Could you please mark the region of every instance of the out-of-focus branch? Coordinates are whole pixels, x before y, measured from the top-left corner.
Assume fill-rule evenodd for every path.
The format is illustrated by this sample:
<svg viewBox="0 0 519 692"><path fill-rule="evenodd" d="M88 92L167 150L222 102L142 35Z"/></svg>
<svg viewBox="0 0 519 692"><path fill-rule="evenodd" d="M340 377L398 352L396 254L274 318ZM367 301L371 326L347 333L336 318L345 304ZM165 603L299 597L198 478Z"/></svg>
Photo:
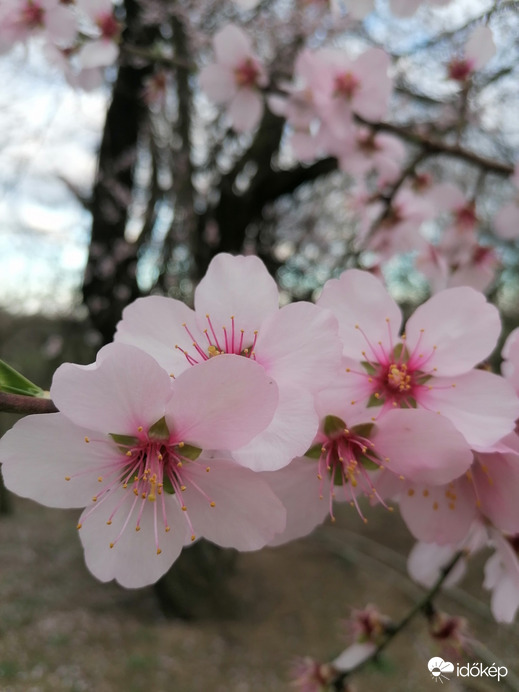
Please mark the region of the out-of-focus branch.
<svg viewBox="0 0 519 692"><path fill-rule="evenodd" d="M464 551L458 551L454 555L441 571L440 575L433 586L430 589L410 610L400 621L389 628L386 632L384 637L370 656L359 663L350 670L344 673L340 673L331 684L331 688L339 692L345 688L343 684L346 678L358 672L370 663L377 660L381 654L395 637L409 625L409 624L418 614L423 613L427 615L432 610L434 600L439 593L449 575L464 555Z"/></svg>

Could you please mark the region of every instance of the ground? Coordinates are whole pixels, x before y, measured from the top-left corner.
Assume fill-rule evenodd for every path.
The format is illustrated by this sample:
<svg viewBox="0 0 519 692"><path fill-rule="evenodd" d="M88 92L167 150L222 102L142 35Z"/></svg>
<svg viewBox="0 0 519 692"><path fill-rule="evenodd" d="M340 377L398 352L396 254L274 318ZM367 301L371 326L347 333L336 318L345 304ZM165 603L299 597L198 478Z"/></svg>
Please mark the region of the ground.
<svg viewBox="0 0 519 692"><path fill-rule="evenodd" d="M75 527L77 512L53 510L16 498L12 515L0 517L0 692L241 692L282 692L291 690L289 674L294 657L307 655L327 661L349 644L344 622L352 608L374 603L395 619L402 616L423 593L405 575L405 556L412 542L398 516L381 508L373 511L365 527L352 509L343 507L334 526L326 525L313 535L284 547L240 555L230 584L238 607L225 618L189 622L167 619L161 614L152 587L133 591L98 582L86 571ZM504 662L511 671L505 682L472 680L470 687L451 679L446 690L517 690L519 626L496 626L489 613L488 594L481 589L481 562L477 562L463 590L457 589L439 600L443 610L468 617L477 646L467 661ZM389 646L383 672L371 671L355 678L356 692L412 692L431 689L434 682L427 670L427 660L439 652L426 633L425 621L419 620Z"/></svg>

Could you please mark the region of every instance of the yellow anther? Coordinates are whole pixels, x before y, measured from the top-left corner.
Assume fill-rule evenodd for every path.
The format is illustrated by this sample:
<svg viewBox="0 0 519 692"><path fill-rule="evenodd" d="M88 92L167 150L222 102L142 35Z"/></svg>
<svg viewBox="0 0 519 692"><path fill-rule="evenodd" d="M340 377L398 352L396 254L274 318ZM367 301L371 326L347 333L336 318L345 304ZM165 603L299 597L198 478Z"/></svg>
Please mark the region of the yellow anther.
<svg viewBox="0 0 519 692"><path fill-rule="evenodd" d="M99 481L97 482L101 482L103 481L103 477L101 476L99 476L97 480Z"/></svg>
<svg viewBox="0 0 519 692"><path fill-rule="evenodd" d="M71 479L71 477L70 476L66 476L65 479L66 481L70 481Z"/></svg>
<svg viewBox="0 0 519 692"><path fill-rule="evenodd" d="M166 526L165 528L165 532L170 532L171 529L170 526Z"/></svg>
<svg viewBox="0 0 519 692"><path fill-rule="evenodd" d="M157 555L160 555L162 552L163 551L159 548L157 548Z"/></svg>
<svg viewBox="0 0 519 692"><path fill-rule="evenodd" d="M159 461L163 461L163 456L160 452L157 457Z"/></svg>
<svg viewBox="0 0 519 692"><path fill-rule="evenodd" d="M196 536L194 535L195 534L191 535L191 541L193 542L195 540Z"/></svg>
<svg viewBox="0 0 519 692"><path fill-rule="evenodd" d="M187 486L184 485L180 486L180 490L183 491L187 490L186 489L186 487Z"/></svg>
<svg viewBox="0 0 519 692"><path fill-rule="evenodd" d="M322 476L321 474L317 474L317 478L318 480L322 480Z"/></svg>
<svg viewBox="0 0 519 692"><path fill-rule="evenodd" d="M129 450L126 452L126 456L130 457L132 456L132 452Z"/></svg>
<svg viewBox="0 0 519 692"><path fill-rule="evenodd" d="M422 493L424 497L428 497L429 493L430 492L426 489L424 489Z"/></svg>
<svg viewBox="0 0 519 692"><path fill-rule="evenodd" d="M172 373L169 374L170 378L175 379L175 375Z"/></svg>
<svg viewBox="0 0 519 692"><path fill-rule="evenodd" d="M210 472L210 468L208 465L205 470L207 471L205 472Z"/></svg>
<svg viewBox="0 0 519 692"><path fill-rule="evenodd" d="M106 523L107 525L111 525L112 523L111 519L110 521L109 519Z"/></svg>
<svg viewBox="0 0 519 692"><path fill-rule="evenodd" d="M90 440L86 435L84 439L85 443L89 443L90 441Z"/></svg>
<svg viewBox="0 0 519 692"><path fill-rule="evenodd" d="M135 530L137 532L139 532L141 529L140 525L136 525Z"/></svg>
<svg viewBox="0 0 519 692"><path fill-rule="evenodd" d="M182 461L178 461L177 463L177 467L181 468L183 465Z"/></svg>
<svg viewBox="0 0 519 692"><path fill-rule="evenodd" d="M138 426L137 430L139 431L137 432L141 432L143 431L143 427L142 426Z"/></svg>
<svg viewBox="0 0 519 692"><path fill-rule="evenodd" d="M110 543L109 546L111 550L114 546L114 543Z"/></svg>
<svg viewBox="0 0 519 692"><path fill-rule="evenodd" d="M181 508L182 511L187 511L187 508L184 504Z"/></svg>
<svg viewBox="0 0 519 692"><path fill-rule="evenodd" d="M433 510L436 510L434 511L438 510L438 506L439 507L437 502L434 502L433 505Z"/></svg>
<svg viewBox="0 0 519 692"><path fill-rule="evenodd" d="M409 488L407 493L408 495L408 496L412 497L415 493L414 489L413 488Z"/></svg>
<svg viewBox="0 0 519 692"><path fill-rule="evenodd" d="M82 524L80 523L78 523L76 527L78 530L82 528Z"/></svg>
<svg viewBox="0 0 519 692"><path fill-rule="evenodd" d="M182 441L178 443L178 447L180 448L183 448L185 445L186 444Z"/></svg>
<svg viewBox="0 0 519 692"><path fill-rule="evenodd" d="M92 497L92 501L95 502L97 501L97 496L93 496L95 497Z"/></svg>
<svg viewBox="0 0 519 692"><path fill-rule="evenodd" d="M211 501L210 504L211 507L215 507L215 502L213 501Z"/></svg>

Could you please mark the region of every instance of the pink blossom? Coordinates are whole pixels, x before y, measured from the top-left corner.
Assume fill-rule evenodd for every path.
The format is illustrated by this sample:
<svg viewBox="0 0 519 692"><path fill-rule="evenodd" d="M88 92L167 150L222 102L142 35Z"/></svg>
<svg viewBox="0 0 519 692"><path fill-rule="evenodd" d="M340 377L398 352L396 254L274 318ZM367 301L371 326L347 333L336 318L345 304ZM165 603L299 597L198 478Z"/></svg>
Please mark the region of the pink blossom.
<svg viewBox="0 0 519 692"><path fill-rule="evenodd" d="M117 58L119 51L118 44L121 31L121 26L114 16L112 0L76 0L78 8L83 11L92 24L93 34L93 40L86 41L78 53L78 61L82 69L90 69L102 67L112 64Z"/></svg>
<svg viewBox="0 0 519 692"><path fill-rule="evenodd" d="M480 25L473 30L465 44L463 57L452 59L448 66L448 76L452 79L463 83L470 78L473 72L480 69L492 58L496 51L496 47L493 38L492 30L487 25Z"/></svg>
<svg viewBox="0 0 519 692"><path fill-rule="evenodd" d="M6 486L20 495L54 507L85 507L78 525L88 568L103 582L114 578L125 587L139 587L156 581L171 565L185 545L201 535L223 546L246 550L258 549L284 527L284 509L259 476L229 460L225 451L240 447L268 425L276 407L277 387L261 368L252 361L223 356L189 370L174 380L148 355L130 346L115 343L101 350L95 364L87 366L65 364L56 371L50 392L61 413L31 416L20 421L0 441L0 455Z"/></svg>
<svg viewBox="0 0 519 692"><path fill-rule="evenodd" d="M76 21L71 9L61 4L59 0L6 0L0 10L0 32L3 41L9 44L25 40L36 33L42 33L53 43L63 46L71 46L76 36Z"/></svg>
<svg viewBox="0 0 519 692"><path fill-rule="evenodd" d="M392 82L388 75L389 57L382 49L373 48L366 51L353 60L341 49L322 49L318 54L321 60L322 69L314 75L314 79L318 77L320 82L314 82L310 85L316 95L316 99L321 117L334 137L351 137L353 113L369 120L379 120L385 116L392 88Z"/></svg>
<svg viewBox="0 0 519 692"><path fill-rule="evenodd" d="M169 372L176 374L225 352L254 360L274 379L279 388L279 401L275 416L266 430L233 455L239 462L256 470L274 470L288 464L292 458L305 453L312 441L318 424L313 402L313 393L333 384L340 366L340 349L336 321L330 313L306 302L298 302L278 309L278 288L262 262L255 256L233 256L223 253L213 258L206 275L195 290L194 311L177 300L156 296L139 299L125 309L115 336L116 341L133 344L147 351Z"/></svg>
<svg viewBox="0 0 519 692"><path fill-rule="evenodd" d="M272 540L271 545L278 545L309 533L329 514L334 520L333 505L335 500L352 502L362 519L366 521L356 497L362 493L374 501L382 501L373 472L382 469L394 479L397 486L411 479L415 482L442 483L455 479L470 467L472 455L463 437L448 420L428 411L411 409L392 410L375 422L370 410L350 402L348 391L338 387L317 394L316 405L320 420L319 431L305 456L294 459L288 467L263 475L287 509L287 529Z"/></svg>
<svg viewBox="0 0 519 692"><path fill-rule="evenodd" d="M258 124L263 112L263 99L260 90L267 85L268 78L263 66L254 53L249 36L238 27L229 23L214 36L213 43L217 62L202 69L199 76L200 86L216 104L227 106L230 119L235 130L241 132L251 130Z"/></svg>
<svg viewBox="0 0 519 692"><path fill-rule="evenodd" d="M394 181L399 175L406 151L401 141L392 136L384 133L376 133L366 128L358 128L353 146L347 146L343 153L339 147L335 153L339 161L339 167L344 171L356 176L365 175L374 170L379 174L378 182L379 188Z"/></svg>
<svg viewBox="0 0 519 692"><path fill-rule="evenodd" d="M407 323L404 336L399 336L402 320L401 311L380 281L368 273L350 269L339 278L327 282L317 304L329 309L337 318L350 385L351 399L373 405L373 411L379 415L398 407L419 407L444 415L455 425L474 449L486 451L512 430L519 413L519 402L511 386L500 376L474 368L492 352L500 332L500 322L498 310L486 301L485 296L468 287L457 287L441 291L415 310Z"/></svg>

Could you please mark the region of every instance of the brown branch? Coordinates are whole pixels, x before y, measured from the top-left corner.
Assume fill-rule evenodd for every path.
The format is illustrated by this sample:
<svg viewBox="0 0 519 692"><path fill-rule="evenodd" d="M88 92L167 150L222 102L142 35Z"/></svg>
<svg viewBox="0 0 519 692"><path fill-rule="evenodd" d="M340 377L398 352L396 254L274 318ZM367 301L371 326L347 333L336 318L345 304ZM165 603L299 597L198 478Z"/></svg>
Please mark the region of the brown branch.
<svg viewBox="0 0 519 692"><path fill-rule="evenodd" d="M451 559L441 570L440 575L434 584L421 600L419 600L401 620L387 631L384 638L370 656L359 663L349 671L339 674L331 684L331 687L338 692L344 689L343 684L347 677L361 670L370 662L375 661L396 635L400 633L415 617L418 613L427 613L432 606L434 600L441 590L447 578L454 568L465 554L461 549L455 553Z"/></svg>
<svg viewBox="0 0 519 692"><path fill-rule="evenodd" d="M0 392L0 412L20 414L54 413L58 411L51 399Z"/></svg>

